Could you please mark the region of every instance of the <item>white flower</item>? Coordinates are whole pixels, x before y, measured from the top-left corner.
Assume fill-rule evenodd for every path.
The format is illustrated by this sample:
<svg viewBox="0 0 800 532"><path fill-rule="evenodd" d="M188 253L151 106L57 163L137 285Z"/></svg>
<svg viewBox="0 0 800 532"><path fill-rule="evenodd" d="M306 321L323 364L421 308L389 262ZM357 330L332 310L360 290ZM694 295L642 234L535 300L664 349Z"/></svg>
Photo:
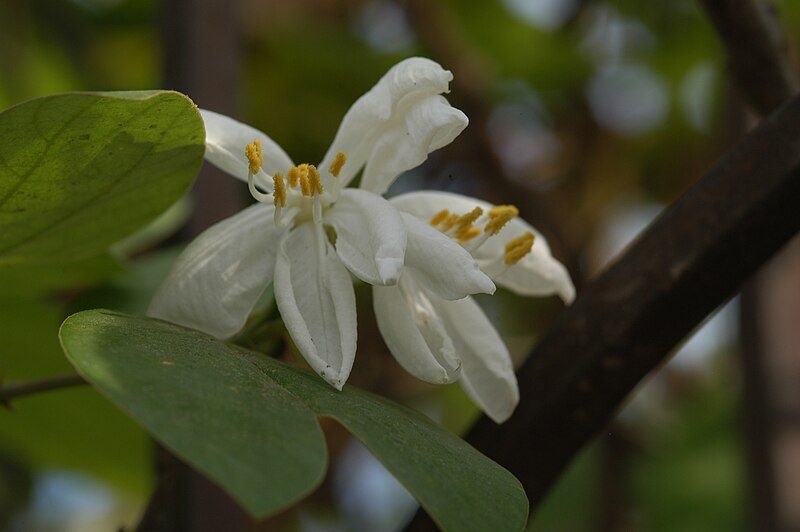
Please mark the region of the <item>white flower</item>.
<svg viewBox="0 0 800 532"><path fill-rule="evenodd" d="M446 192L413 192L393 198L390 202L400 210L407 227L408 241L405 268L396 286L377 286L373 288L374 308L381 333L393 354L406 370L422 380L434 383L459 381L472 400L496 422L501 423L509 417L518 403L519 393L510 355L502 339L475 301L469 297L461 298L457 290L451 290L447 283L450 274L446 270L428 267L440 249L427 243L443 237L458 242L474 256L480 266L496 283L522 295L537 296L558 294L567 304L574 299L575 291L567 271L551 254L545 239L528 224L516 217L517 209L511 206L493 206L480 200Z"/></svg>
<svg viewBox="0 0 800 532"><path fill-rule="evenodd" d="M467 125L467 117L440 95L446 92L453 75L431 60L413 57L396 65L348 110L330 147L318 168L311 165L295 165L285 152L264 133L224 116L208 111L201 111L206 127L206 159L247 183L258 203L210 228L193 241L179 257L152 302L147 314L224 338L234 335L243 325L265 287L273 281L276 302L289 334L312 368L334 387L341 389L350 372L356 349L356 307L350 273L372 285L395 285L404 267L431 271L430 281L455 300L477 292L494 292L494 285L463 247L433 229L426 244L413 237L406 257L407 230L400 212L381 196L399 174L422 163L430 152L449 144ZM363 167L360 189L343 189Z"/></svg>

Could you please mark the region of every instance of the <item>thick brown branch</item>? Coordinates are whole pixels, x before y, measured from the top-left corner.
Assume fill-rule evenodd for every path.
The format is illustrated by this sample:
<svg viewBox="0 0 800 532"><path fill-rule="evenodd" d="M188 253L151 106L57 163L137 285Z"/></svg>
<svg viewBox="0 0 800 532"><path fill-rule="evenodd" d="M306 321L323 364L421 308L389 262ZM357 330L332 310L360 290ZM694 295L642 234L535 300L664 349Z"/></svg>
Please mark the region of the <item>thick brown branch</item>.
<svg viewBox="0 0 800 532"><path fill-rule="evenodd" d="M794 98L731 149L696 185L660 216L615 264L611 265L552 326L518 374L523 395L514 417L499 427L483 417L466 437L477 448L509 469L522 481L534 508L579 449L609 421L626 397L647 374L664 362L673 348L714 309L734 294L744 280L800 230L800 98ZM427 525L420 517L413 528L424 529Z"/></svg>
<svg viewBox="0 0 800 532"><path fill-rule="evenodd" d="M767 114L796 93L798 89L798 79L787 60L785 39L776 17L770 11L773 7L765 0L699 0L719 34L725 47L731 74L741 92L751 106L761 114Z"/></svg>
<svg viewBox="0 0 800 532"><path fill-rule="evenodd" d="M70 374L47 378L40 380L11 384L0 388L0 404L8 405L12 400L26 396L64 388L87 384L85 380L80 375L74 374Z"/></svg>

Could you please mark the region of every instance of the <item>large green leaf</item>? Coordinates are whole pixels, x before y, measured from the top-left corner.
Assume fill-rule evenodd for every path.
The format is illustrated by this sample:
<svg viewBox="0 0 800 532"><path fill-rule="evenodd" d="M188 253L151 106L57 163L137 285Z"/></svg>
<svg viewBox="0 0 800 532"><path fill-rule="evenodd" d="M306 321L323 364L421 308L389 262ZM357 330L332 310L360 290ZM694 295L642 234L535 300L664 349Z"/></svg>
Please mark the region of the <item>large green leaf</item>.
<svg viewBox="0 0 800 532"><path fill-rule="evenodd" d="M41 262L71 261L100 254L111 244L151 221L183 195L197 175L204 149L204 128L199 114L189 98L174 92L153 91L117 93L70 93L41 98L18 105L0 113L0 265L34 261Z"/></svg>
<svg viewBox="0 0 800 532"><path fill-rule="evenodd" d="M348 385L339 393L311 373L222 342L201 333L156 320L98 310L82 312L68 318L61 327L61 341L68 358L85 378L130 414L173 451L216 480L256 516L263 517L302 497L319 483L326 463L323 435L314 418L318 415L336 419L356 435L419 501L444 530L521 530L526 522L528 507L523 489L513 475L419 413Z"/></svg>

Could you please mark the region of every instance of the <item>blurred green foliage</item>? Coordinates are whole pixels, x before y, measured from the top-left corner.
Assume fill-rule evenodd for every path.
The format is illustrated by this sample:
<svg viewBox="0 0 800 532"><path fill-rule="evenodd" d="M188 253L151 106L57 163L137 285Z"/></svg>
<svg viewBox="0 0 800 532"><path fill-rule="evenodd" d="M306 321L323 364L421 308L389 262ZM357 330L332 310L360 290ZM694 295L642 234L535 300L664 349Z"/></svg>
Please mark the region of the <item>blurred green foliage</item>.
<svg viewBox="0 0 800 532"><path fill-rule="evenodd" d="M152 476L150 464L150 444L145 434L111 404L89 388L77 388L37 396L16 402L10 411L0 409L0 449L20 456L27 465L35 469L52 468L79 470L107 481L123 490L127 496L143 496L149 488ZM65 358L58 342L57 331L65 315L63 305L58 302L35 300L29 297L0 296L0 332L3 342L3 356L0 368L4 382L35 379L72 372L72 368Z"/></svg>

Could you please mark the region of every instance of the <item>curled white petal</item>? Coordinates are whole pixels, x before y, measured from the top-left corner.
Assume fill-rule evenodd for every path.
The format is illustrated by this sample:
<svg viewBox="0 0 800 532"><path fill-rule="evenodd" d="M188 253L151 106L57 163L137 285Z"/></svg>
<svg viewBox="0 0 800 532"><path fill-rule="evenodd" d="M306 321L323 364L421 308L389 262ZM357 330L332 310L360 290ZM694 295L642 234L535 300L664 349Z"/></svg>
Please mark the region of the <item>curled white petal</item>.
<svg viewBox="0 0 800 532"><path fill-rule="evenodd" d="M462 246L428 224L409 214L401 213L408 232L405 262L406 268L422 286L444 299L460 299L470 294L481 293L493 294L495 290L494 284L488 276L482 272L475 260Z"/></svg>
<svg viewBox="0 0 800 532"><path fill-rule="evenodd" d="M417 284L410 273L406 272L397 286L377 286L373 288L373 304L379 329L386 344L396 359L404 369L419 379L436 384L442 384L452 382L458 378L460 362L456 356L453 344L440 317L432 304L429 296Z"/></svg>
<svg viewBox="0 0 800 532"><path fill-rule="evenodd" d="M575 298L575 288L565 267L553 257L546 239L532 226L520 218L514 218L498 234L491 237L472 253L481 268L497 283L521 295L532 296L542 296L557 294L568 304ZM468 212L478 205L486 212L494 206L480 199L447 192L418 191L401 195L391 199L392 204L404 213L408 213L426 221L443 209L460 214ZM503 264L506 242L528 231L534 233L535 239L531 252L515 265L507 266Z"/></svg>
<svg viewBox="0 0 800 532"><path fill-rule="evenodd" d="M360 187L378 194L384 194L400 174L416 167L423 163L430 153L452 142L468 126L468 120L464 113L450 105L444 97L436 95L428 97L408 105L407 109L388 124L376 139L366 164Z"/></svg>
<svg viewBox="0 0 800 532"><path fill-rule="evenodd" d="M278 240L283 230L273 224L273 209L272 205L256 204L212 226L192 241L177 259L150 304L148 315L202 331L220 338L230 337L242 327L264 288L271 282Z"/></svg>
<svg viewBox="0 0 800 532"><path fill-rule="evenodd" d="M468 297L457 301L436 300L434 304L437 310L443 317L457 353L462 363L460 381L464 389L473 401L491 418L497 423L501 423L510 417L519 401L519 390L510 355L505 344L494 327L474 300Z"/></svg>
<svg viewBox="0 0 800 532"><path fill-rule="evenodd" d="M543 249L537 249L535 241L531 252L515 265L510 267L494 262L492 266L498 273L492 277L499 284L518 294L528 296L544 296L556 293L567 305L575 299L576 292L567 269L558 261ZM520 219L521 225L519 232L532 231L531 227L525 222ZM490 266L486 265L487 272Z"/></svg>
<svg viewBox="0 0 800 532"><path fill-rule="evenodd" d="M345 189L333 207L326 213L325 222L331 225L336 231L336 250L341 260L356 277L370 284L377 285L395 284L398 280L403 267L407 238L405 225L398 210L380 196L360 189Z"/></svg>
<svg viewBox="0 0 800 532"><path fill-rule="evenodd" d="M274 289L277 305L286 327L298 349L312 368L330 384L338 389L342 388L350 373L355 358L357 329L355 296L350 276L332 247L312 223L307 222L298 226L283 238L280 244L275 268Z"/></svg>
<svg viewBox="0 0 800 532"><path fill-rule="evenodd" d="M206 149L205 158L219 168L245 182L248 180L248 162L245 156L245 147L255 140L261 140L264 156L264 163L261 171L256 177L256 183L266 190L271 191L273 186L272 180L265 178L277 172L285 173L293 164L292 160L280 146L264 133L250 126L218 113L201 109L200 112L203 119L206 131Z"/></svg>
<svg viewBox="0 0 800 532"><path fill-rule="evenodd" d="M334 140L320 165L326 189L346 186L356 174L371 159L377 141L386 130L405 120L405 113L414 107L416 103L428 97L448 92L449 83L452 79L452 73L442 68L438 63L426 58L414 57L402 61L391 68L378 82L373 88L362 96L353 104L344 117ZM331 175L326 171L338 152L344 152L347 156L347 160L338 179L338 186ZM434 136L434 149L438 148L447 135Z"/></svg>

